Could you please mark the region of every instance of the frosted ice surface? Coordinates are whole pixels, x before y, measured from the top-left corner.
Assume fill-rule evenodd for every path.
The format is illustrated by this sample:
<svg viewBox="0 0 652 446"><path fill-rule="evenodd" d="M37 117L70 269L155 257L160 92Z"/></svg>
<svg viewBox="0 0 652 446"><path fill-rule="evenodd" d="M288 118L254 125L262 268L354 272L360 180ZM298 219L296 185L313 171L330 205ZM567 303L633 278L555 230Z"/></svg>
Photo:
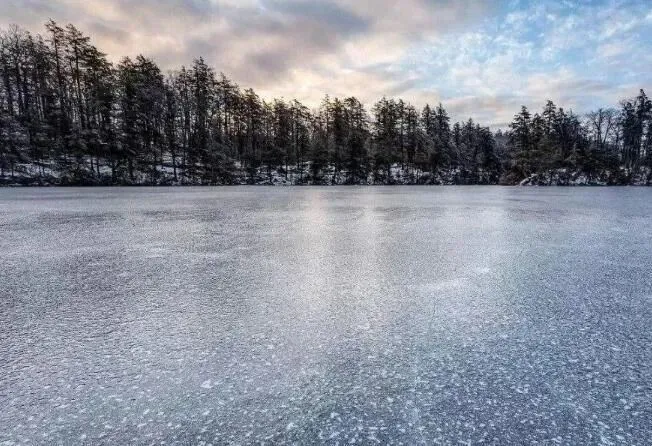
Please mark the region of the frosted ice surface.
<svg viewBox="0 0 652 446"><path fill-rule="evenodd" d="M652 189L391 188L261 188L0 190L0 444L313 444L646 444L652 436L652 311Z"/></svg>

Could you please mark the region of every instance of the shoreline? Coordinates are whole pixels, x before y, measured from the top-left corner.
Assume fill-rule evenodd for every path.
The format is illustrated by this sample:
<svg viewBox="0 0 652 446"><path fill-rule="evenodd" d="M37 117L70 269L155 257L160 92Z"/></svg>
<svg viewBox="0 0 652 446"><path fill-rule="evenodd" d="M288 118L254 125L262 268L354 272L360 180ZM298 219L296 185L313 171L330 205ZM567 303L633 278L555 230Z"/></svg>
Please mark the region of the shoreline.
<svg viewBox="0 0 652 446"><path fill-rule="evenodd" d="M309 186L518 186L567 187L652 186L652 168L645 166L629 169L622 167L617 170L602 170L587 172L579 168L560 168L530 174L524 177L505 172L501 175L495 175L481 170L471 171L460 168L452 168L426 172L397 164L392 165L390 169L382 171L369 171L358 176L351 175L347 170L337 170L331 165L316 176L309 173L309 166L293 167L289 170L260 168L252 173L240 168L223 171L212 179L205 174L187 178L181 168L174 175L168 166L152 171L135 171L132 176L121 170L112 173L106 168L99 173L85 168L68 170L62 169L43 168L32 164L24 164L12 175L0 176L0 187L177 187L200 186L273 186L278 187Z"/></svg>

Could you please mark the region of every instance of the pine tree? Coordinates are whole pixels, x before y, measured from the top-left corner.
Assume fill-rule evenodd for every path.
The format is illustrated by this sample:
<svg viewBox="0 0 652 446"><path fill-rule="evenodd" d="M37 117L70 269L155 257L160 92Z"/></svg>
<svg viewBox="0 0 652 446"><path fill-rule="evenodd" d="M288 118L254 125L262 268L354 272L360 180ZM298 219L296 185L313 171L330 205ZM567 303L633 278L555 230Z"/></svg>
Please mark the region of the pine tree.
<svg viewBox="0 0 652 446"><path fill-rule="evenodd" d="M510 125L511 130L510 141L514 151L515 167L523 177L527 176L531 171L530 160L530 155L532 150L531 123L531 116L526 106L522 106L520 113L515 116L513 121Z"/></svg>

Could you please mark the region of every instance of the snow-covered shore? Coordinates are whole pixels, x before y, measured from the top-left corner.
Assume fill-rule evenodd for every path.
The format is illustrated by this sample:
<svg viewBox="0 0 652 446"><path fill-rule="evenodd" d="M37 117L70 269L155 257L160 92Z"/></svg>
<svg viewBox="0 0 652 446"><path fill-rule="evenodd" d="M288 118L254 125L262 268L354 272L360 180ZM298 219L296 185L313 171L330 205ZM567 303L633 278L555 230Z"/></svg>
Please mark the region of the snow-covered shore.
<svg viewBox="0 0 652 446"><path fill-rule="evenodd" d="M509 185L532 186L604 186L625 185L652 186L652 169L645 167L629 170L622 168L616 171L603 171L588 173L578 169L557 169L533 174L517 182L507 176L499 177L489 172L472 172L461 169L441 169L434 172L427 172L411 167L394 164L390 168L352 177L348 171L330 166L323 169L315 176L309 163L299 166L289 166L287 172L283 167L270 169L265 166L254 169L245 169L236 162L213 180L188 178L180 168L175 171L170 165L159 166L155 171L145 172L135 171L131 180L114 181L111 169L103 165L98 172L82 165L72 169L58 169L48 165L26 164L16 165L13 172L6 171L0 175L0 186L112 186L116 185L131 186L235 185L277 185L281 186L304 185Z"/></svg>
<svg viewBox="0 0 652 446"><path fill-rule="evenodd" d="M561 169L551 170L547 172L534 174L521 181L519 184L523 186L606 186L621 185L648 186L652 185L652 169L645 167L630 170L622 169L615 171L606 170L591 174L579 170Z"/></svg>

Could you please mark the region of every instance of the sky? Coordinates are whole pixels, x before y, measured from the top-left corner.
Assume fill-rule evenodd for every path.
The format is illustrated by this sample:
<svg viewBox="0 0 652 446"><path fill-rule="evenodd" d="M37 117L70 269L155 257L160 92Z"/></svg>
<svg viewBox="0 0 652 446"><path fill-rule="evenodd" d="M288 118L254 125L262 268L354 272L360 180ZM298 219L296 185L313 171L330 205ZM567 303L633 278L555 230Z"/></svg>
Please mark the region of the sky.
<svg viewBox="0 0 652 446"><path fill-rule="evenodd" d="M442 102L454 119L472 119L495 128L505 127L523 104L536 111L549 99L580 114L602 106L617 106L619 99L635 96L640 88L652 88L652 0L641 0L237 0L1 0L0 5L0 28L15 24L39 33L50 17L61 24L73 23L114 61L141 53L154 59L165 70L174 70L200 56L244 88L252 87L264 98L281 97L299 100L314 108L326 93L333 97L356 96L369 107L381 97L400 97L417 106Z"/></svg>

